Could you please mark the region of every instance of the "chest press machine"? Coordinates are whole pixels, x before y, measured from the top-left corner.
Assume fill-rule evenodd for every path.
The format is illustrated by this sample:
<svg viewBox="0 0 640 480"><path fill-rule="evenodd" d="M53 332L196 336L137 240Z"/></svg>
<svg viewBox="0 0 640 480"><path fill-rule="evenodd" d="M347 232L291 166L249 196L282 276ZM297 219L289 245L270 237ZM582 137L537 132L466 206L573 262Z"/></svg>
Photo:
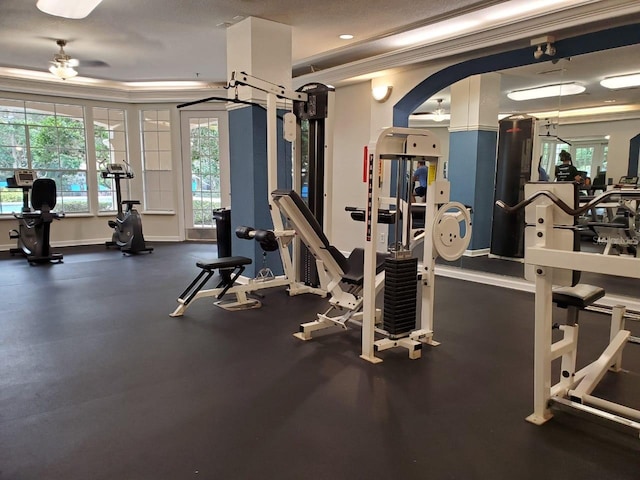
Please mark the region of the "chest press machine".
<svg viewBox="0 0 640 480"><path fill-rule="evenodd" d="M576 184L539 182L525 185L525 200L511 207L498 200L497 205L510 213L526 207L525 252L525 277L535 282L534 406L534 411L526 420L539 426L552 418L551 406L555 403L609 420L640 433L640 411L591 395L607 371L621 372L622 353L631 333L625 329L625 306L617 306L612 309L609 343L598 359L576 371L579 324L579 312L593 304L606 293L603 288L577 283L576 270L640 279L640 259L574 251L576 232L574 226L576 217L599 204L607 201L640 198L640 193L618 189L607 191L578 209ZM563 333L562 339L552 343L552 304L568 309L566 323L558 327ZM552 362L559 359L561 363L561 378L555 385L551 382Z"/></svg>

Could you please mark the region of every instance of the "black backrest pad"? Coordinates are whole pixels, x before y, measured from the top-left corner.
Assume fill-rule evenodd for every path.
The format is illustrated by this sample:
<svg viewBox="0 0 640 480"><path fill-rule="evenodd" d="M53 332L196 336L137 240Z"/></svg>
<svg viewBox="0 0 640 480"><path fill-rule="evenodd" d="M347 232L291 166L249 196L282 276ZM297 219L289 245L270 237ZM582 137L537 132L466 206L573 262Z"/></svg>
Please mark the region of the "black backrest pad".
<svg viewBox="0 0 640 480"><path fill-rule="evenodd" d="M45 205L51 210L56 206L57 197L56 184L54 180L49 178L38 178L33 183L31 195L31 202L33 210L42 210Z"/></svg>
<svg viewBox="0 0 640 480"><path fill-rule="evenodd" d="M324 233L321 226L307 205L297 192L290 190L275 190L272 194L273 197L281 197L286 196L291 199L322 243L324 248L329 252L336 262L345 273L348 271L348 264L347 260L341 252L331 245L328 239Z"/></svg>

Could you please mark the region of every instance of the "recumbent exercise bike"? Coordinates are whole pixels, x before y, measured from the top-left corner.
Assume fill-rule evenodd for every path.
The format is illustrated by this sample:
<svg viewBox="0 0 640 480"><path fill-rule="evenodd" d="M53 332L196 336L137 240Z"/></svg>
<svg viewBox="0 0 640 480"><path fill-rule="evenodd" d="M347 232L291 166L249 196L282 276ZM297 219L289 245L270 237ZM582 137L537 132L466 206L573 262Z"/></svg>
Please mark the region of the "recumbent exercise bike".
<svg viewBox="0 0 640 480"><path fill-rule="evenodd" d="M56 207L57 197L56 184L54 180L49 178L36 178L34 170L24 169L15 171L12 177L7 178L7 188L23 189L23 206L21 212L12 214L19 221L18 229L9 230L9 238L17 240L17 248L10 249L10 255L20 254L24 256L31 265L53 262L62 262L63 255L59 253L52 253L50 246L50 227L53 220L63 218L65 213L58 213L51 211ZM29 191L31 191L31 208L29 204Z"/></svg>
<svg viewBox="0 0 640 480"><path fill-rule="evenodd" d="M115 184L117 208L117 215L115 220L109 220L108 225L113 229L112 240L105 243L107 247L117 246L124 254L135 254L143 252L153 252L153 247L147 247L143 235L141 217L133 205L139 205L141 201L135 200L122 200L121 185L120 183L123 178L130 179L134 177L133 172L123 164L116 163L107 165L105 170L101 172L103 178L112 178ZM125 211L121 206L126 205Z"/></svg>

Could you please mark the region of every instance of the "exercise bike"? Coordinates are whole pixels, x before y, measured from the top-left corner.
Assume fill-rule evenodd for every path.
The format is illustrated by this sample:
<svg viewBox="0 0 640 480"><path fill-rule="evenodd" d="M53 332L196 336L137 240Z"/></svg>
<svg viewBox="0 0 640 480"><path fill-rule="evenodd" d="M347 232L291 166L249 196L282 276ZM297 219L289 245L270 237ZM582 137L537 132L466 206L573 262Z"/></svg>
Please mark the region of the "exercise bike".
<svg viewBox="0 0 640 480"><path fill-rule="evenodd" d="M7 188L20 188L23 192L23 204L22 211L13 215L19 221L18 229L9 230L9 238L17 240L17 248L10 249L10 255L20 254L25 256L30 265L54 262L58 263L62 262L63 255L59 253L52 253L50 247L50 227L53 220L64 218L64 213L51 212L56 205L57 198L56 185L54 180L47 178L36 179L34 170L15 170L14 176L7 178ZM29 205L29 193L31 189L31 203L32 209Z"/></svg>
<svg viewBox="0 0 640 480"><path fill-rule="evenodd" d="M122 200L121 187L120 181L124 178L129 179L134 177L133 172L123 164L107 164L106 169L101 172L102 178L110 178L114 179L116 193L117 209L117 215L115 220L109 220L108 225L114 230L111 241L106 242L107 247L117 246L124 254L135 254L143 252L152 252L154 248L146 246L142 230L142 224L140 215L133 205L139 205L141 201L135 200ZM123 211L122 205L126 205L126 209Z"/></svg>

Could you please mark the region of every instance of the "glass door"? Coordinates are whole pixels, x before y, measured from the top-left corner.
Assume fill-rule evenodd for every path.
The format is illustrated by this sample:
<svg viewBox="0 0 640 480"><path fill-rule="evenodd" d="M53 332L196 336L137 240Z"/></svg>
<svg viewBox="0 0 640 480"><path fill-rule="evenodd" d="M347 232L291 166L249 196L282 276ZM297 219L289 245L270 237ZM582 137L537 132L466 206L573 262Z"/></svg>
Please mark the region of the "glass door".
<svg viewBox="0 0 640 480"><path fill-rule="evenodd" d="M187 239L213 239L211 230L215 227L212 214L214 209L230 207L227 112L207 111L181 111L181 120L185 224Z"/></svg>

